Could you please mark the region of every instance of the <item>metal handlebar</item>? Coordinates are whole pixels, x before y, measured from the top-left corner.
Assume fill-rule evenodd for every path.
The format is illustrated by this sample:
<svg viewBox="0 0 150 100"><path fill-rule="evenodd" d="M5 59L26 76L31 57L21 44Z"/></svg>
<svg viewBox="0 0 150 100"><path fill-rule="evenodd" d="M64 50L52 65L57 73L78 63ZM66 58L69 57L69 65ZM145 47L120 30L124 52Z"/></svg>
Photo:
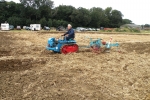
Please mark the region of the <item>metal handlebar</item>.
<svg viewBox="0 0 150 100"><path fill-rule="evenodd" d="M62 36L58 39L65 40L66 40L66 36L64 36L60 35Z"/></svg>

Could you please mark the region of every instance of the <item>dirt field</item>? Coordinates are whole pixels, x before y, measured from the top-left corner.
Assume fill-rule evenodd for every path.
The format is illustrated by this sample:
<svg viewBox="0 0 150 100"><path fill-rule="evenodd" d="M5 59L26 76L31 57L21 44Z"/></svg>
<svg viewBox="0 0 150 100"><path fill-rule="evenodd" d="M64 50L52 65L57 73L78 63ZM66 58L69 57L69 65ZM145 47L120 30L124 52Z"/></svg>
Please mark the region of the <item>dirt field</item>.
<svg viewBox="0 0 150 100"><path fill-rule="evenodd" d="M110 37L113 37L113 42L119 42L121 46L117 49L113 47L110 53L105 53L97 54L90 52L90 50L84 48L80 49L78 53L70 54L66 55L60 54L56 54L50 51L45 50L47 43L47 39L50 37L57 37L61 35L59 34L38 33L34 32L0 32L0 100L150 100L150 35L140 35L108 34L84 34L76 33L76 39L79 45L87 45L89 40L83 37L87 36L95 38L98 37L108 41ZM119 49L122 52L118 52Z"/></svg>

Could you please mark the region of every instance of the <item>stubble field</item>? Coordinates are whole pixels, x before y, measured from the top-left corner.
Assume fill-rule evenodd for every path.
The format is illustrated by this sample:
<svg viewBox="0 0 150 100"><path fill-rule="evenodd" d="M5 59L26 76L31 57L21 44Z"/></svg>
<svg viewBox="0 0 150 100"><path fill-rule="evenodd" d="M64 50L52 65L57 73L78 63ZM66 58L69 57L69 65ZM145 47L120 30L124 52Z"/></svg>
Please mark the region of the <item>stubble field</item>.
<svg viewBox="0 0 150 100"><path fill-rule="evenodd" d="M118 49L112 48L108 54L104 52L99 54L92 53L89 49L84 48L80 48L79 52L71 54L66 55L60 54L56 54L50 51L45 50L47 43L47 39L51 37L58 37L62 34L58 33L41 33L35 32L26 31L22 32L0 32L0 100L150 100L150 35L146 35L110 34L102 34L94 33L96 34L84 33L76 33L76 40L78 45L88 45L89 40L84 37L101 38L109 42L109 37L113 37L113 42L118 42L120 45Z"/></svg>

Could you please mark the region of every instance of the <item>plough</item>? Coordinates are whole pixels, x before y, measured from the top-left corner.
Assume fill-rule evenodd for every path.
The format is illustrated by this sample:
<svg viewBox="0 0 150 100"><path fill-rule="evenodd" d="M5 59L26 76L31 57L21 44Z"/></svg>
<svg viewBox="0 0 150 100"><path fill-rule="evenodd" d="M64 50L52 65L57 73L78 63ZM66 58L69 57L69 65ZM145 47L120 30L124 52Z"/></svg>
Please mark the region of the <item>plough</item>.
<svg viewBox="0 0 150 100"><path fill-rule="evenodd" d="M102 52L102 50L101 52L102 48L106 48L104 49L108 51L110 49L112 48L110 47L118 47L119 45L119 43L111 43L112 41L112 37L111 37L109 42L106 42L102 40L104 39L96 38L91 38L87 37L90 41L88 46L85 47L87 48L91 48L92 52L98 53ZM81 46L84 47L86 46Z"/></svg>

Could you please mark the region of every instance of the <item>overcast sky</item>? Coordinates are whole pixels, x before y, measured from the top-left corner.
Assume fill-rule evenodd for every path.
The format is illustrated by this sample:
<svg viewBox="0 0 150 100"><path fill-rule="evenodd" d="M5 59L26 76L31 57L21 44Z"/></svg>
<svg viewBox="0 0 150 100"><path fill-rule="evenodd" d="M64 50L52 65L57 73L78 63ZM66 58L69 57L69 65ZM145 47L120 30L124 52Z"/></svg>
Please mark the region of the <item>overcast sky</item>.
<svg viewBox="0 0 150 100"><path fill-rule="evenodd" d="M100 7L104 9L108 7L113 7L111 8L116 9L120 11L121 11L124 16L124 18L127 18L133 21L133 23L141 25L142 24L146 24L146 23L150 24L150 0L51 0L54 1L54 6L56 7L63 4L64 5L71 5L77 8L80 7L89 8L87 9L94 7ZM19 0L7 0L5 1L10 1L19 2Z"/></svg>

